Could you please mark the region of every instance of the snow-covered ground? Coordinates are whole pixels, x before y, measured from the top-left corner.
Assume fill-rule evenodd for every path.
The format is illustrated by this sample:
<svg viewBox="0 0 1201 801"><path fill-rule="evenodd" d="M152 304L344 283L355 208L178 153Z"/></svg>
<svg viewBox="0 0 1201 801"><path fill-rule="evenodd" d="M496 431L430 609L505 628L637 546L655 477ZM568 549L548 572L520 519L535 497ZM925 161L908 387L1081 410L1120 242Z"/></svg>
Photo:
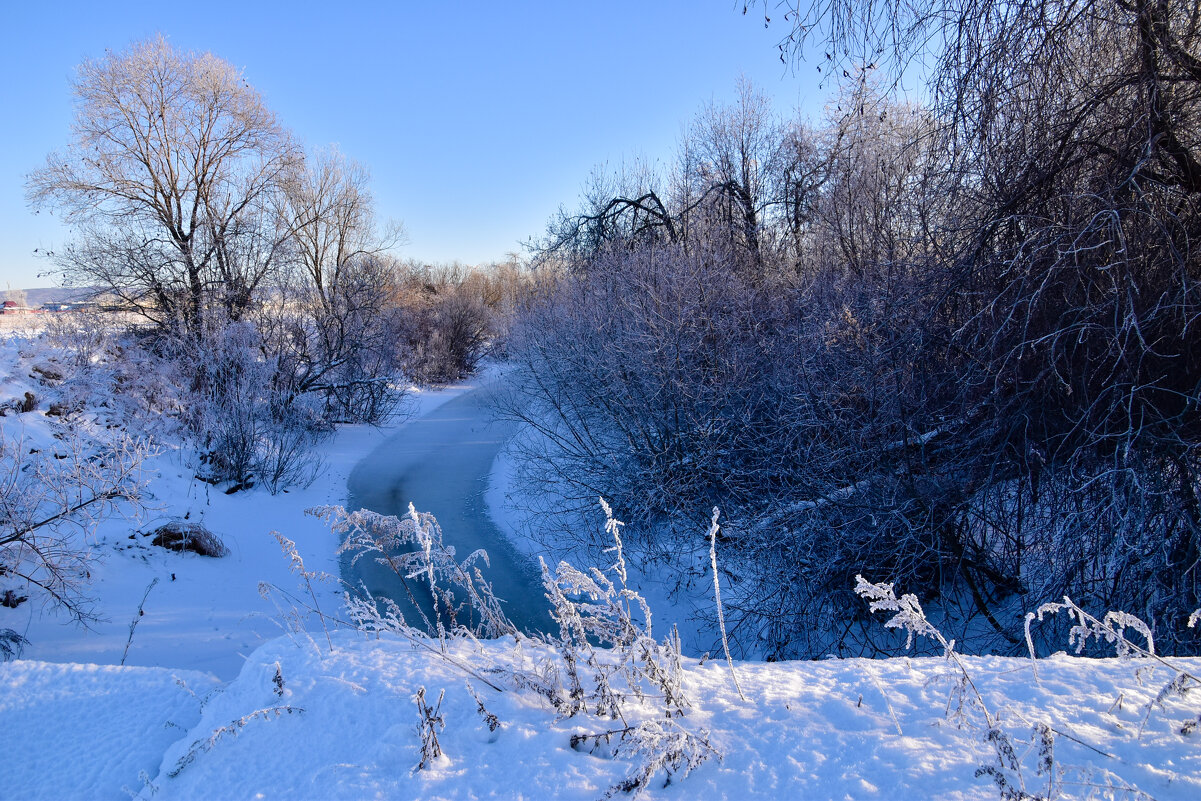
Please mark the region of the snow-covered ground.
<svg viewBox="0 0 1201 801"><path fill-rule="evenodd" d="M4 751L5 798L119 798L123 786L145 798L398 798L599 798L643 765L644 755L614 756L610 746L572 748L572 736L622 728L622 723L583 715L561 720L540 695L499 681L500 693L450 662L397 639L336 632L332 654L322 640L277 638L254 651L234 681L213 693L210 681L177 671L21 662L0 665L0 720L13 736ZM644 798L967 799L998 797L990 778L976 772L998 760L973 709L957 722L957 673L941 658L736 664L746 701L738 698L725 663L685 661L684 689L694 704L685 716L663 725L702 735L716 753L685 777L656 773ZM1197 715L1197 703L1170 700L1144 722L1145 707L1169 675L1162 667L1138 677L1132 662L1058 657L1040 661L1038 679L1024 659L967 658L968 669L987 702L1013 736L1029 793L1046 792L1047 777L1037 775L1040 753L1031 725L1042 722L1055 729L1053 766L1066 797L1132 797L1106 789L1137 786L1158 800L1201 798L1201 750L1194 736L1179 735L1181 723ZM554 658L545 647L502 641L449 644L448 655L478 670ZM443 754L422 771L415 694L422 687L431 706L444 690L438 736ZM652 701L627 709L628 723L663 720ZM471 689L501 726L490 732ZM1180 660L1196 672L1201 660Z"/></svg>
<svg viewBox="0 0 1201 801"><path fill-rule="evenodd" d="M1131 797L1134 785L1159 800L1201 798L1201 730L1201 689L1161 692L1179 673L1151 660L1082 659L1060 655L1034 664L1027 659L964 658L965 671L941 658L735 664L741 694L725 661L684 658L682 687L689 704L683 717L666 718L661 693L626 698L618 720L556 709L539 686L567 688L568 665L551 645L527 640L414 642L396 635L334 630L329 644L321 629L283 634L282 615L259 595L260 581L294 592L298 583L271 530L294 540L309 569L337 575L336 536L302 511L309 506L345 503L347 476L361 459L403 428L343 427L325 447L326 469L310 487L273 496L257 489L228 495L193 479L179 450L167 447L151 461L150 510L139 520L108 519L91 542L100 558L87 589L103 619L85 632L34 600L0 612L0 629L11 627L30 641L22 659L0 664L0 774L4 799L125 798L599 798L649 763L674 737L695 760L693 771L654 769L645 795L682 798L988 798L1000 794L986 767L1035 795L1052 790L1068 797ZM0 403L35 391L38 409L0 417L4 434L50 448L61 420L45 415L56 390L30 369L43 357L29 338L0 339ZM186 517L218 533L232 553L218 560L151 547L143 534L165 519ZM443 754L419 771L421 740L414 696L422 687L431 706L445 690L437 733ZM504 506L512 467L501 454L488 500L500 525L519 539L517 523ZM467 386L414 394L410 411L418 417L467 390ZM340 605L336 583L315 585L322 608L336 614ZM621 735L581 742L579 736L623 729L637 733L643 748ZM1179 659L1176 668L1201 676L1201 659ZM594 671L584 668L585 691L592 690ZM490 732L487 713L500 724Z"/></svg>

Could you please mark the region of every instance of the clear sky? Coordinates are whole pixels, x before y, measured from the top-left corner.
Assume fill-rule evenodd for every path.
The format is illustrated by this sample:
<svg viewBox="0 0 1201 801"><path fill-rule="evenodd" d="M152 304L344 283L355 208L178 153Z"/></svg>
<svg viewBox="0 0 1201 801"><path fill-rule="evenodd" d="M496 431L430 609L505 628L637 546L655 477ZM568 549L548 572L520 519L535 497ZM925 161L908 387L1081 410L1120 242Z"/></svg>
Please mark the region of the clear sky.
<svg viewBox="0 0 1201 801"><path fill-rule="evenodd" d="M369 168L380 217L402 220L410 239L399 255L424 260L475 263L501 259L541 229L561 203L573 204L592 167L637 155L667 161L684 126L706 102L731 102L741 74L774 99L778 112L819 115L825 99L813 67L782 65L775 45L787 30L780 20L766 27L761 9L744 15L735 0L633 0L534 2L255 2L62 2L55 0L0 0L0 289L53 285L48 263L32 254L61 245L68 233L46 212L34 217L24 201L25 176L68 140L72 110L69 83L78 62L161 32L178 48L210 51L239 67L284 123L308 145L334 144Z"/></svg>

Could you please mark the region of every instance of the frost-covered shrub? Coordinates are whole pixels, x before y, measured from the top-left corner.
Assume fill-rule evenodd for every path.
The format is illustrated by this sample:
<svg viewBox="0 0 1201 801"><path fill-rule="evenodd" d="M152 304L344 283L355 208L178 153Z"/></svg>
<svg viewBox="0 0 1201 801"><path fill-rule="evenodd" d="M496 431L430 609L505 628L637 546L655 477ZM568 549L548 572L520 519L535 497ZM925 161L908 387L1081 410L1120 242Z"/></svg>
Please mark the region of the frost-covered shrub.
<svg viewBox="0 0 1201 801"><path fill-rule="evenodd" d="M514 341L518 395L509 409L540 432L526 458L530 474L558 495L557 510L577 511L598 493L643 525L633 535L688 580L695 554L684 537L715 503L725 511L733 638L745 652L775 656L871 653L883 645L846 597L855 572L874 571L918 588L931 616L973 650L1015 652L1024 646L1015 633L1033 598L1070 595L1085 603L1127 609L1152 623L1161 648L1183 654L1201 652L1201 636L1181 623L1201 601L1201 434L1197 411L1201 377L1197 241L1201 218L1194 121L1201 112L1196 73L1170 96L1125 90L1167 80L1168 63L1142 57L1148 13L1178 51L1198 36L1167 9L1100 14L1095 25L1065 24L1078 7L1022 4L1010 15L966 6L947 16L918 14L895 55L932 33L954 32L925 106L901 101L863 69L820 120L783 122L746 86L736 106L704 108L681 143L679 160L663 169L637 166L593 179L578 210L554 218L537 258L563 278L553 294L533 307ZM906 21L886 10L828 28L817 17L796 19L795 42L830 35L828 52Z"/></svg>
<svg viewBox="0 0 1201 801"><path fill-rule="evenodd" d="M874 653L892 644L855 614L847 591L856 573L869 571L920 587L929 612L969 650L1014 653L1024 648L1017 631L1034 598L1070 595L1090 604L1130 609L1162 628L1162 646L1180 654L1197 652L1201 638L1181 623L1201 602L1201 527L1196 512L1201 463L1184 415L1127 431L1081 427L1028 393L1015 400L1005 388L1019 379L985 374L935 312L916 319L894 313L896 309L937 309L945 288L919 271L881 264L856 273L820 272L812 282L752 282L730 264L728 253L658 244L602 250L529 312L512 340L515 391L505 410L535 431L522 455L526 479L559 511L574 515L599 491L640 524L629 540L689 583L699 555L690 534L714 504L726 513L723 548L733 646L741 653L782 657ZM606 543L599 531L552 524L547 538L575 538L595 555ZM1079 389L1090 398L1108 398L1107 389Z"/></svg>
<svg viewBox="0 0 1201 801"><path fill-rule="evenodd" d="M8 591L37 594L37 602L60 606L79 621L91 619L92 613L86 591L93 555L85 540L100 520L116 512L138 510L144 481L140 466L153 453L147 444L123 434L90 437L68 429L49 449L31 448L25 440L0 425L0 593L12 598ZM20 641L9 639L10 644L20 645Z"/></svg>
<svg viewBox="0 0 1201 801"><path fill-rule="evenodd" d="M775 354L790 348L785 307L769 292L755 287L729 263L729 254L719 249L687 249L665 245L632 249L618 246L599 255L582 274L572 277L526 313L510 337L513 394L504 411L538 431L541 450L524 460L532 484L552 486L574 508L589 508L598 492L612 499L625 517L638 522L628 535L637 542L653 529L664 550L674 547L668 529L690 537L696 518L705 518L715 504L728 511L763 502L783 482L800 454L782 416L797 380L790 365L775 360ZM594 544L605 548L607 539L600 534Z"/></svg>
<svg viewBox="0 0 1201 801"><path fill-rule="evenodd" d="M389 259L362 254L343 263L321 288L311 285L312 276L296 285L291 283L280 288L281 298L253 316L262 341L261 348L276 365L278 383L310 398L321 418L330 422L361 422L378 424L389 418L403 397L404 386L397 342L400 335L390 299L395 267Z"/></svg>
<svg viewBox="0 0 1201 801"><path fill-rule="evenodd" d="M19 658L25 646L29 644L28 640L12 629L5 628L0 630L0 661L9 661L15 658Z"/></svg>
<svg viewBox="0 0 1201 801"><path fill-rule="evenodd" d="M84 367L96 361L108 350L119 327L112 315L93 310L73 311L45 315L45 332L50 345L64 352L76 367Z"/></svg>
<svg viewBox="0 0 1201 801"><path fill-rule="evenodd" d="M201 449L204 472L211 480L250 484L260 480L272 493L292 483L308 484L313 479L320 463L315 447L328 434L329 426L321 419L316 399L299 394L280 371L279 360L263 349L263 341L255 325L246 322L227 325L203 340L176 339L166 343L172 369L183 386L180 400L187 428Z"/></svg>
<svg viewBox="0 0 1201 801"><path fill-rule="evenodd" d="M430 292L411 293L396 313L396 330L402 344L402 357L406 374L419 383L432 384L449 383L463 378L474 370L486 351L493 326L493 315L482 299L462 286L449 284Z"/></svg>

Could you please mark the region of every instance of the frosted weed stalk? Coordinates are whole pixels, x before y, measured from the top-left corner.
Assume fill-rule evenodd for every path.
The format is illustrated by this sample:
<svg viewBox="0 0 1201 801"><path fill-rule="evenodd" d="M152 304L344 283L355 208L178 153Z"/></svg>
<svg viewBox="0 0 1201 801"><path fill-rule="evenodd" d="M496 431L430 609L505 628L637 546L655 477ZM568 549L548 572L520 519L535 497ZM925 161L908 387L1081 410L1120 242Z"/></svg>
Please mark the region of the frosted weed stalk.
<svg viewBox="0 0 1201 801"><path fill-rule="evenodd" d="M445 729L445 722L440 710L445 691L440 691L437 701L432 708L426 702L425 698L426 688L421 685L414 697L419 719L417 730L421 743L421 759L416 769L421 771L442 755L442 750L438 739L437 732Z"/></svg>
<svg viewBox="0 0 1201 801"><path fill-rule="evenodd" d="M1144 707L1144 713L1139 729L1140 738L1156 706L1166 712L1166 701L1175 698L1184 699L1201 686L1200 679L1174 662L1156 654L1153 635L1149 626L1134 614L1118 611L1109 611L1099 619L1085 611L1065 595L1062 602L1051 602L1041 605L1036 612L1028 613L1025 620L1025 638L1038 677L1031 627L1034 621L1042 622L1046 616L1066 612L1074 622L1069 632L1069 643L1079 655L1091 640L1112 644L1119 659L1142 659L1167 668L1172 677ZM1201 724L1201 714L1179 726L1178 734L1191 735ZM1189 628L1195 627L1201 618L1201 608L1191 614L1187 623ZM1136 631L1143 639L1144 646L1132 641L1125 635L1128 629Z"/></svg>
<svg viewBox="0 0 1201 801"><path fill-rule="evenodd" d="M601 504L606 514L606 528L616 544L607 551L615 554L615 564L609 568L617 582L595 567L583 572L561 560L554 573L541 561L544 587L552 606L552 617L559 626L559 636L551 640L559 651L569 675L570 699L559 711L567 716L592 709L598 717L622 718L621 707L628 693L641 699L656 695L663 699L665 717L680 717L691 704L682 690L681 657L677 633L660 643L653 636L652 613L644 598L629 586L620 533L623 523L613 517L612 510L602 499ZM585 696L578 668L581 664L593 672L593 693Z"/></svg>
<svg viewBox="0 0 1201 801"><path fill-rule="evenodd" d="M1035 725L1035 732L1039 739L1040 759L1036 775L1046 776L1046 795L1036 795L1027 791L1022 763L1012 737L1001 727L999 717L990 710L961 657L954 649L955 641L946 639L942 633L928 621L916 595L904 594L898 598L891 583L870 583L857 574L855 589L856 594L868 601L870 612L892 612L893 616L883 624L886 628L903 630L906 634L906 650L911 647L916 637L925 637L935 641L943 648L944 657L956 667L957 679L948 698L947 714L961 727L970 723L969 710L973 707L979 710L985 722L984 740L994 752L996 762L979 767L976 772L977 777L988 775L992 779L1004 801L1025 801L1029 799L1053 798L1057 796L1061 773L1054 764L1054 741L1049 727Z"/></svg>
<svg viewBox="0 0 1201 801"><path fill-rule="evenodd" d="M716 611L724 654L731 673L731 677L740 697L744 702L747 700L738 681L729 648L725 621L720 592L720 586L716 548L716 539L720 528L718 521L720 513L718 508L714 506L708 536L710 547L710 560L714 583L714 591Z"/></svg>
<svg viewBox="0 0 1201 801"><path fill-rule="evenodd" d="M338 580L324 573L308 570L294 542L277 532L272 532L285 556L290 560L292 572L299 576L312 604L271 583L259 582L259 594L272 602L286 621L289 634L303 634L315 648L320 650L309 635L304 621L311 615L317 615L325 634L330 652L334 650L328 624L366 633L388 632L437 657L499 692L501 688L481 675L479 671L448 653L446 647L449 635L476 636L473 632L461 627L448 633L445 628L432 622L422 613L426 627L424 631L410 625L397 604L389 598L377 599L363 588L359 594L343 593L349 620L327 614L320 607L312 581ZM413 553L399 557L389 552L395 542L375 535L378 529L390 534L407 522L365 511L349 513L340 507L319 507L306 512L329 522L332 531L355 534L355 546L349 546L350 534L339 552L356 549L355 559L368 554L377 554L376 560L391 567L403 581L405 574L400 572ZM438 563L453 562L454 549L442 547L440 530L431 515L417 515L410 506L412 517L421 523L427 522L425 541L427 545L417 553L417 574L442 575L435 569ZM500 604L491 594L491 588L480 578L483 592L491 598L495 610ZM465 575L459 565L455 575ZM435 560L434 566L422 560ZM442 591L442 597L454 597Z"/></svg>
<svg viewBox="0 0 1201 801"><path fill-rule="evenodd" d="M609 569L617 582L595 567L583 572L561 561L553 574L542 561L543 583L561 633L550 640L559 652L567 677L566 696L560 691L551 699L562 718L581 714L622 721L620 728L571 736L572 748L593 752L602 747L615 756L635 759L636 768L624 779L608 789L606 798L620 792L638 794L661 772L666 774L665 785L677 774L684 776L713 756L721 760L722 754L711 744L708 730L689 731L678 722L692 705L684 692L679 634L676 630L661 644L653 636L651 610L643 597L629 586L620 533L623 523L614 517L610 506L601 498L600 503L606 515L606 531L613 537L615 562ZM644 709L647 701L656 701L660 715L631 724L630 696Z"/></svg>
<svg viewBox="0 0 1201 801"><path fill-rule="evenodd" d="M328 580L329 576L321 572L308 570L294 542L278 532L272 531L271 535L276 539L284 555L289 558L291 571L301 578L313 604L310 611L317 614L326 637L328 647L331 653L334 649L325 616L321 611L313 585L313 580ZM292 629L297 632L304 631L303 620L296 605L292 604L291 613L287 615L292 622ZM259 592L262 597L269 598L271 590L279 590L266 582L259 584ZM284 611L277 603L277 609Z"/></svg>
<svg viewBox="0 0 1201 801"><path fill-rule="evenodd" d="M961 726L969 723L969 709L978 708L986 724L983 739L994 752L995 762L977 768L976 776L990 776L1004 801L1019 801L1061 798L1068 783L1086 789L1091 797L1146 799L1151 797L1106 768L1065 766L1056 761L1056 738L1064 738L1110 761L1117 757L1089 744L1086 740L1041 721L1032 723L1030 741L1016 740L1000 726L1000 715L991 712L960 655L954 650L955 640L947 640L927 619L915 595L896 596L891 583L872 584L858 575L855 592L869 602L870 611L894 612L884 627L905 630L908 650L917 635L933 639L943 647L945 658L954 663L959 678L948 701L948 714ZM1169 669L1173 676L1147 704L1138 733L1140 738L1155 707L1166 710L1165 702L1172 698L1183 698L1201 685L1198 679L1178 665L1155 654L1151 628L1133 614L1111 611L1099 620L1065 597L1062 603L1048 603L1026 616L1025 633L1036 682L1038 673L1030 624L1052 614L1066 611L1074 620L1068 639L1079 654L1092 639L1112 644L1119 659L1140 658ZM1037 757L1034 775L1046 782L1039 794L1027 789L1023 757L1031 752ZM1201 726L1201 716L1174 729L1184 737ZM1144 641L1143 646L1125 636L1127 630L1137 631ZM1200 609L1189 618L1189 626L1195 626L1201 615ZM1068 781L1069 770L1081 779Z"/></svg>
<svg viewBox="0 0 1201 801"><path fill-rule="evenodd" d="M229 735L236 736L246 725L255 720L272 720L284 715L301 714L305 712L304 708L281 705L256 710L214 730L208 737L193 741L184 754L167 773L168 778L176 777L202 754L212 750L220 740Z"/></svg>
<svg viewBox="0 0 1201 801"><path fill-rule="evenodd" d="M407 517L397 518L364 510L349 512L340 507L317 507L307 512L326 522L333 532L345 535L337 554L350 554L352 564L369 557L394 573L429 635L441 639L460 633L491 638L507 635L520 636L518 629L506 616L490 585L483 576L478 564L488 565L488 554L480 548L458 562L454 546L444 544L441 528L432 514L418 512L411 503ZM386 603L382 621L388 626L408 626L399 607L393 603ZM427 615L416 594L425 591L433 601L431 615ZM365 622L373 615L360 603L352 608L352 612L366 615Z"/></svg>

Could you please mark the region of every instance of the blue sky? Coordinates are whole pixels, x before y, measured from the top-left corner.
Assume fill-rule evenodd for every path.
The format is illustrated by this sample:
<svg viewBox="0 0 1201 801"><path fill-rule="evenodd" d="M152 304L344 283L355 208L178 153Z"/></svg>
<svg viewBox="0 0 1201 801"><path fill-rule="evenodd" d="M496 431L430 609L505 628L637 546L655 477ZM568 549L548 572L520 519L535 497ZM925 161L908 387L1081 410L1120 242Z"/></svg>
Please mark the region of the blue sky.
<svg viewBox="0 0 1201 801"><path fill-rule="evenodd" d="M59 246L68 235L46 212L35 217L24 202L24 176L67 142L72 111L69 81L78 62L161 32L179 48L210 51L239 67L284 122L308 145L334 144L370 169L380 217L403 220L410 239L399 255L425 260L476 263L501 259L537 232L561 203L572 204L593 166L636 155L667 161L683 127L705 103L732 101L741 74L774 99L778 112L819 115L825 98L812 65L784 66L775 47L786 29L778 21L765 28L761 10L744 16L734 0L489 3L463 2L231 3L76 3L0 0L0 104L5 122L0 129L0 289L50 285L49 264L31 253Z"/></svg>

